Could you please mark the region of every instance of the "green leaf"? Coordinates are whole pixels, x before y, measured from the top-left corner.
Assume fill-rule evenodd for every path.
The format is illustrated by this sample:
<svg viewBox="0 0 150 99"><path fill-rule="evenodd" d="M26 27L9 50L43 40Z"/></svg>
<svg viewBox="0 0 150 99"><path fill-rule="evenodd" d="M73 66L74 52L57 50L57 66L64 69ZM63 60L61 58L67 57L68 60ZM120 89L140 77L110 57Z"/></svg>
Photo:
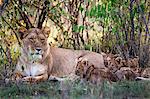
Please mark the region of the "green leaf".
<svg viewBox="0 0 150 99"><path fill-rule="evenodd" d="M84 46L85 48L85 50L91 50L92 49L92 45L88 44Z"/></svg>
<svg viewBox="0 0 150 99"><path fill-rule="evenodd" d="M111 1L113 4L116 3L117 0L111 0Z"/></svg>
<svg viewBox="0 0 150 99"><path fill-rule="evenodd" d="M106 15L106 8L105 4L103 4L101 10L103 19Z"/></svg>
<svg viewBox="0 0 150 99"><path fill-rule="evenodd" d="M93 7L90 12L90 17L91 17L95 16L96 12L96 7Z"/></svg>
<svg viewBox="0 0 150 99"><path fill-rule="evenodd" d="M110 1L107 6L108 6L108 11L111 11L112 5Z"/></svg>
<svg viewBox="0 0 150 99"><path fill-rule="evenodd" d="M84 30L84 26L82 25L83 26L79 26L79 32L82 32L80 31Z"/></svg>
<svg viewBox="0 0 150 99"><path fill-rule="evenodd" d="M142 11L145 11L145 7L144 4L141 4L140 7Z"/></svg>
<svg viewBox="0 0 150 99"><path fill-rule="evenodd" d="M89 16L89 11L87 10L85 14L87 15L85 16Z"/></svg>
<svg viewBox="0 0 150 99"><path fill-rule="evenodd" d="M79 9L81 12L85 9L81 6L80 5Z"/></svg>
<svg viewBox="0 0 150 99"><path fill-rule="evenodd" d="M78 26L77 25L73 25L73 32L78 32Z"/></svg>
<svg viewBox="0 0 150 99"><path fill-rule="evenodd" d="M101 17L102 16L101 11L101 5L98 5L97 7L98 13L97 11L98 15L97 13L98 17Z"/></svg>
<svg viewBox="0 0 150 99"><path fill-rule="evenodd" d="M112 33L115 34L116 34L116 30L117 31L115 27L112 28Z"/></svg>

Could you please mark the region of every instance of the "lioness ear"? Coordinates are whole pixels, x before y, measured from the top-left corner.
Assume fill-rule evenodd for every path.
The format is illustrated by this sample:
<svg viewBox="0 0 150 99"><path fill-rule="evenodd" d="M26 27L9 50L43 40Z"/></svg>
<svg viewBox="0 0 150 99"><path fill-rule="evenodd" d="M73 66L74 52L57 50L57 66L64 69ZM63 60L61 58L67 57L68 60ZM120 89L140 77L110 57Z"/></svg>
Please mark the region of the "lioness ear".
<svg viewBox="0 0 150 99"><path fill-rule="evenodd" d="M48 39L50 32L50 28L48 27L44 27L42 30L42 31L43 32Z"/></svg>
<svg viewBox="0 0 150 99"><path fill-rule="evenodd" d="M27 34L27 29L23 27L21 27L20 29L19 27L18 33L21 40L26 37L28 33Z"/></svg>

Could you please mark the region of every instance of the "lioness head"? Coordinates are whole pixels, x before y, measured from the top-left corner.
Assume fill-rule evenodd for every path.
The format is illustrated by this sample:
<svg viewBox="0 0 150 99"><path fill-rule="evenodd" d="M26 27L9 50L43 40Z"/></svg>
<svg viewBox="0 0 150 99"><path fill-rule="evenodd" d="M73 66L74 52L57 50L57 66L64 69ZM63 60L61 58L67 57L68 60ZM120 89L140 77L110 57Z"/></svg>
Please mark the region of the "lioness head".
<svg viewBox="0 0 150 99"><path fill-rule="evenodd" d="M46 53L49 47L49 45L47 41L49 33L49 31L47 30L41 29L41 30L37 28L32 28L28 30L23 29L25 30L21 30L20 28L19 35L23 43L23 53L26 53L29 59L33 61L40 60L44 57L42 56L46 56L44 54Z"/></svg>

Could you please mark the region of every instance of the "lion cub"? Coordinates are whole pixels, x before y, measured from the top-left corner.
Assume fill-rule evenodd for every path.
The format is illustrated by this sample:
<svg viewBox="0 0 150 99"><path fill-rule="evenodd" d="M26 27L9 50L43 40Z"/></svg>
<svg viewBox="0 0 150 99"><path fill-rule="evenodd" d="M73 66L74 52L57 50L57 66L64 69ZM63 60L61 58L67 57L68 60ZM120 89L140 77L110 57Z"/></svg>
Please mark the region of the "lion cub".
<svg viewBox="0 0 150 99"><path fill-rule="evenodd" d="M85 80L90 82L94 84L100 84L105 80L109 80L110 82L109 78L108 73L106 68L100 68L96 67L92 64L89 64L87 60L85 59L79 59L78 63L76 67L75 73L78 77L79 75L81 79L85 79Z"/></svg>

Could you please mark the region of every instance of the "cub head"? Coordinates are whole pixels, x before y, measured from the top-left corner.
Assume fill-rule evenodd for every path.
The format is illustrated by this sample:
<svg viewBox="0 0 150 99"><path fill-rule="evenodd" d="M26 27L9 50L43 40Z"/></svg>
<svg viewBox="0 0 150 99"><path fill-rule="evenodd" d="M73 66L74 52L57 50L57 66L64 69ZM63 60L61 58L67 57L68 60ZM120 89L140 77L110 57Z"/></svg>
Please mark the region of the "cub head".
<svg viewBox="0 0 150 99"><path fill-rule="evenodd" d="M20 29L19 32L20 39L22 40L23 44L23 53L25 53L28 57L29 59L33 61L34 60L40 60L44 57L42 56L45 56L45 53L47 53L49 46L48 42L47 41L49 34L50 31L47 29L48 30L44 29L32 28L28 30L24 29Z"/></svg>
<svg viewBox="0 0 150 99"><path fill-rule="evenodd" d="M79 58L77 64L75 72L76 75L82 77L80 78L84 78L85 72L86 74L87 69L89 66L88 67L89 64L87 59Z"/></svg>
<svg viewBox="0 0 150 99"><path fill-rule="evenodd" d="M81 77L82 78L84 70L84 63L83 65L82 61L78 61L75 71L75 73L76 75Z"/></svg>

